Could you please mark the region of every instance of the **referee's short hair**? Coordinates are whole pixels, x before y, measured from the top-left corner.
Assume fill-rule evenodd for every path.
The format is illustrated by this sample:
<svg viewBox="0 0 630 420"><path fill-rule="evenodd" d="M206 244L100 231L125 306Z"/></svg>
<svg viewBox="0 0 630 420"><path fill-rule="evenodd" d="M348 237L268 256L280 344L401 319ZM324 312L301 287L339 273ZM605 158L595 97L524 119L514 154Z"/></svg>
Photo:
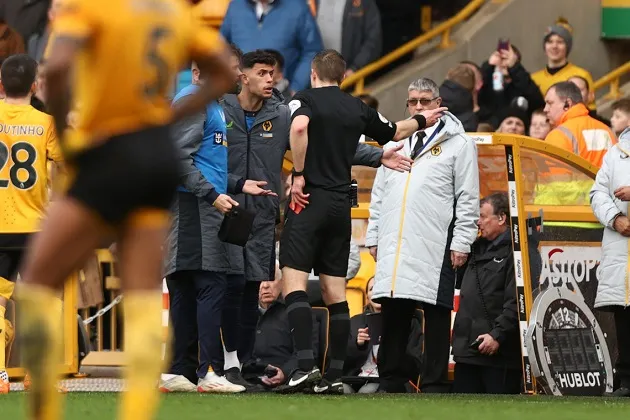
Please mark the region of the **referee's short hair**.
<svg viewBox="0 0 630 420"><path fill-rule="evenodd" d="M32 86L36 79L38 66L36 61L26 54L17 54L9 57L3 62L0 71L0 76L6 96L10 98L22 98L28 96L31 91Z"/></svg>
<svg viewBox="0 0 630 420"><path fill-rule="evenodd" d="M340 84L343 80L346 69L346 64L345 60L341 54L335 50L328 49L320 52L313 58L312 66L317 75L322 81L333 82Z"/></svg>

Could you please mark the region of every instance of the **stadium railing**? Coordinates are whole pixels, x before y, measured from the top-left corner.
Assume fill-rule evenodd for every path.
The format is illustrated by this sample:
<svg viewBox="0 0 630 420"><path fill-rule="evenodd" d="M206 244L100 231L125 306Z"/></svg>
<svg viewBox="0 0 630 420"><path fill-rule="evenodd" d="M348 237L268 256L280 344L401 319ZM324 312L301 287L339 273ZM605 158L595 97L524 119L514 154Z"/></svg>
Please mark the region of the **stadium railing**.
<svg viewBox="0 0 630 420"><path fill-rule="evenodd" d="M344 80L341 86L344 90L354 87L354 94L356 95L364 93L365 83L365 79L369 76L420 47L439 37L441 38L438 48L444 49L449 48L454 45L451 39L451 34L454 27L467 19L479 9L487 0L471 0L470 3L454 16L446 21L418 37L410 41L386 55L362 68Z"/></svg>
<svg viewBox="0 0 630 420"><path fill-rule="evenodd" d="M597 94L597 91L605 88L609 88L609 92L602 97L605 99L619 99L622 95L620 88L620 81L622 77L630 73L630 60L594 82L593 89Z"/></svg>

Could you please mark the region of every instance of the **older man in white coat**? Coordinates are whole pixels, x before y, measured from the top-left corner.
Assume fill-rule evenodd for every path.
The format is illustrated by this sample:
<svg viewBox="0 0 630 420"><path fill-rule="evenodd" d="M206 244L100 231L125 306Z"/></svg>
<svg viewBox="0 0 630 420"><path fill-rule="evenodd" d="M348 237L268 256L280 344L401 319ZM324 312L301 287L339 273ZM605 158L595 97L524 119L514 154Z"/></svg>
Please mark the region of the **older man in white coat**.
<svg viewBox="0 0 630 420"><path fill-rule="evenodd" d="M617 337L618 359L616 365L616 374L621 386L612 395L630 398L630 256L630 127L620 135L619 143L611 148L604 157L603 161L590 194L593 212L601 224L605 226L602 244L602 260L598 270L598 287L595 302L595 308L612 310L614 314Z"/></svg>
<svg viewBox="0 0 630 420"><path fill-rule="evenodd" d="M465 132L461 122L450 113L446 112L439 123L404 140L404 152L415 161L410 172L400 173L382 168L378 170L372 192L366 245L377 262L373 299L382 304L383 327L378 362L381 392L404 392L406 373L402 370L411 319L420 302L424 311L425 327L424 365L421 377L423 392L448 392L448 366L450 343L450 321L457 267L464 265L477 234L477 222L479 215L479 181L476 144ZM408 90L407 108L411 115L439 107L441 103L438 86L432 80L423 78L411 83ZM395 147L401 144L392 142L384 147Z"/></svg>

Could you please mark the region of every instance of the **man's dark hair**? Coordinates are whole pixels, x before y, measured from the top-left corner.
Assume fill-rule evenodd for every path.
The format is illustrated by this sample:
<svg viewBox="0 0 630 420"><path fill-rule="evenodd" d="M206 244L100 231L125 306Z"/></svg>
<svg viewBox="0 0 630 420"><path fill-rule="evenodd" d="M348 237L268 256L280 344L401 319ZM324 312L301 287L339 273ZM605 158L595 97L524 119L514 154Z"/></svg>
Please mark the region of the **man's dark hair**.
<svg viewBox="0 0 630 420"><path fill-rule="evenodd" d="M505 215L507 224L509 224L509 201L507 193L501 192L497 192L483 198L480 202L480 206L487 203L492 206L494 215L499 216Z"/></svg>
<svg viewBox="0 0 630 420"><path fill-rule="evenodd" d="M276 62L274 56L268 53L263 50L256 50L251 52L244 54L241 60L241 68L245 69L249 69L253 68L257 64L263 64L273 66L275 66Z"/></svg>
<svg viewBox="0 0 630 420"><path fill-rule="evenodd" d="M378 111L379 104L378 100L374 97L368 94L362 94L357 97L360 99L367 105L371 108L377 111Z"/></svg>
<svg viewBox="0 0 630 420"><path fill-rule="evenodd" d="M6 96L10 98L22 98L28 96L31 92L31 88L36 79L37 71L37 62L26 54L18 54L9 57L3 62L0 71L0 76Z"/></svg>
<svg viewBox="0 0 630 420"><path fill-rule="evenodd" d="M244 55L242 50L237 46L233 43L230 44L231 53L237 57L240 63L241 61L242 63L243 55Z"/></svg>
<svg viewBox="0 0 630 420"><path fill-rule="evenodd" d="M346 71L346 64L345 60L341 54L335 50L328 49L320 52L313 59L312 65L319 78L323 81L341 83Z"/></svg>
<svg viewBox="0 0 630 420"><path fill-rule="evenodd" d="M580 89L574 83L566 81L562 81L552 85L550 89L554 89L557 96L563 101L570 99L574 104L583 103L582 95Z"/></svg>
<svg viewBox="0 0 630 420"><path fill-rule="evenodd" d="M630 114L630 98L623 98L619 100L618 100L611 105L612 110L615 111L617 110L625 113Z"/></svg>
<svg viewBox="0 0 630 420"><path fill-rule="evenodd" d="M269 54L273 56L275 59L277 64L281 70L284 70L285 62L283 55L277 50L273 49L265 49L264 51Z"/></svg>

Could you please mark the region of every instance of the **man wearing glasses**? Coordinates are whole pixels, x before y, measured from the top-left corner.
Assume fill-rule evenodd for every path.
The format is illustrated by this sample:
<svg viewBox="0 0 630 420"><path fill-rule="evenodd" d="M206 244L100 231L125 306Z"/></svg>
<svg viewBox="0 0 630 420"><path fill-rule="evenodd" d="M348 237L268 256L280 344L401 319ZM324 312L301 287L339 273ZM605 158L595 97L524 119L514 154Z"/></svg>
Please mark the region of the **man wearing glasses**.
<svg viewBox="0 0 630 420"><path fill-rule="evenodd" d="M378 360L380 382L379 390L390 393L404 392L407 379L404 361L411 320L419 305L424 311L425 326L423 364L421 389L423 393L448 392L448 370L451 318L456 270L464 265L477 234L476 222L479 216L479 181L476 144L465 132L461 122L451 112L444 112L438 123L433 126L418 131L405 140L387 143L384 150L405 144L400 152L414 160L410 173L399 173L380 167L377 173L372 191L369 221L365 244L377 263L372 299L381 304L383 325ZM407 109L411 116L439 108L442 102L437 85L432 80L423 78L410 84L408 90Z"/></svg>

